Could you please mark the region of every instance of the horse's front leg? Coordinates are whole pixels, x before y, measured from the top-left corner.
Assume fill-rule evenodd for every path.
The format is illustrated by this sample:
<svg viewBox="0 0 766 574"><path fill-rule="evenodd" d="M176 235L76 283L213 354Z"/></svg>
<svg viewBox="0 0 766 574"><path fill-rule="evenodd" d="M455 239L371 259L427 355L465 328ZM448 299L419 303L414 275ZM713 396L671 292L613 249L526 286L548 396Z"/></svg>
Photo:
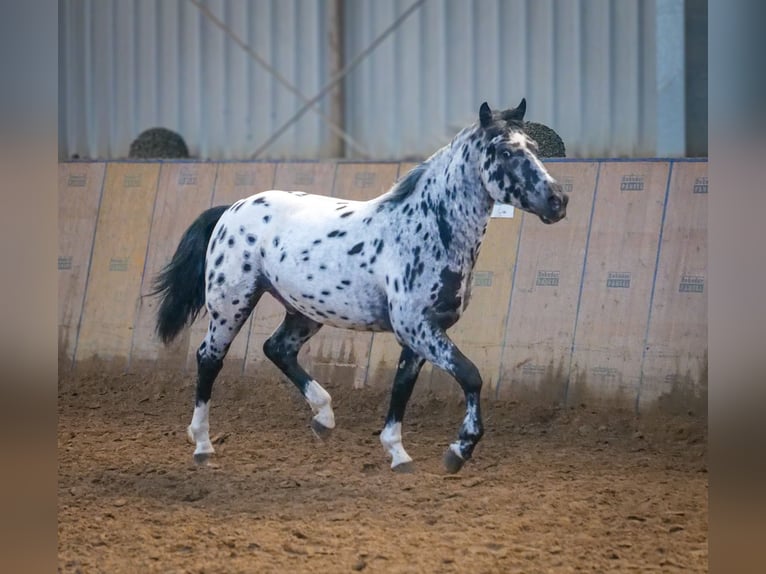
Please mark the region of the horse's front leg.
<svg viewBox="0 0 766 574"><path fill-rule="evenodd" d="M425 361L424 359L407 346L403 346L394 380L389 408L384 427L380 435L380 440L383 446L392 458L391 467L396 472L412 472L412 459L402 446L402 422L407 403L410 397L419 373Z"/></svg>
<svg viewBox="0 0 766 574"><path fill-rule="evenodd" d="M471 458L474 449L484 434L484 430L480 408L480 397L482 382L480 374L476 366L453 345L452 358L449 362L451 372L460 385L464 393L466 406L466 412L458 434L458 439L449 446L444 456L444 463L446 470L450 473L456 473L461 469L465 461Z"/></svg>
<svg viewBox="0 0 766 574"><path fill-rule="evenodd" d="M457 473L466 461L470 459L476 446L483 436L484 432L480 409L480 399L482 380L477 368L456 346L441 327L435 324L427 324L424 333L412 342L414 350L427 360L447 372L455 378L464 392L466 405L466 412L458 434L458 440L452 443L445 452L444 463L448 473Z"/></svg>

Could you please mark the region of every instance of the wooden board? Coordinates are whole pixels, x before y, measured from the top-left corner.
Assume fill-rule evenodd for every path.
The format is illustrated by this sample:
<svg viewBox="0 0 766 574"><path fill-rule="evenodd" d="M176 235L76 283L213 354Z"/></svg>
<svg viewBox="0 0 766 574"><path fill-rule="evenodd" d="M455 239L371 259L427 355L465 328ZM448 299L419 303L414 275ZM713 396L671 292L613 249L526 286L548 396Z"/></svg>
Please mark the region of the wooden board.
<svg viewBox="0 0 766 574"><path fill-rule="evenodd" d="M273 188L276 168L275 163L249 162L240 163L223 163L219 164L211 205L230 205L243 198ZM231 345L222 371L223 375L242 375L248 348L248 342L253 316L245 324ZM187 369L196 372L196 352L206 334L209 318L204 312L191 327L186 362ZM256 309L256 314L263 303Z"/></svg>
<svg viewBox="0 0 766 574"><path fill-rule="evenodd" d="M524 214L509 316L504 334L504 347L500 367L498 396L520 400L563 401L565 396L580 285L598 168L598 163L556 163L547 166L569 194L567 218L552 225L545 225L535 216Z"/></svg>
<svg viewBox="0 0 766 574"><path fill-rule="evenodd" d="M658 406L662 411L686 413L691 410L698 414L707 410L707 246L707 180L708 166L706 162L675 162L673 166L662 237L643 367L638 407L641 412Z"/></svg>
<svg viewBox="0 0 766 574"><path fill-rule="evenodd" d="M155 333L156 314L158 305L158 298L142 296L152 291L152 283L159 272L171 259L183 234L192 222L206 209L210 206L217 166L212 163L166 163L161 166L159 185L155 203L146 262L141 291L142 297L139 305L133 337L130 369L151 362L152 369L161 366L179 370L184 367L189 340L189 329L185 329L171 345L165 347Z"/></svg>
<svg viewBox="0 0 766 574"><path fill-rule="evenodd" d="M147 245L159 175L160 165L151 163L111 163L107 165L103 194L96 231L92 262L76 355L77 362L98 357L118 368L126 368L132 341L132 333L145 261Z"/></svg>
<svg viewBox="0 0 766 574"><path fill-rule="evenodd" d="M649 302L653 282L662 214L668 183L669 164L665 162L605 162L601 166L587 253L579 312L575 331L574 346L567 399L570 404L600 402L634 409L640 379L641 361L649 311Z"/></svg>
<svg viewBox="0 0 766 574"><path fill-rule="evenodd" d="M372 199L388 191L396 182L399 171L399 163L339 163L336 170L333 196L338 198L364 201Z"/></svg>
<svg viewBox="0 0 766 574"><path fill-rule="evenodd" d="M333 188L336 166L335 162L287 162L277 164L276 174L273 188L288 191L300 191L329 196L333 194Z"/></svg>
<svg viewBox="0 0 766 574"><path fill-rule="evenodd" d="M92 251L105 170L105 163L63 163L58 166L58 331L59 368L67 369L72 367L91 260Z"/></svg>

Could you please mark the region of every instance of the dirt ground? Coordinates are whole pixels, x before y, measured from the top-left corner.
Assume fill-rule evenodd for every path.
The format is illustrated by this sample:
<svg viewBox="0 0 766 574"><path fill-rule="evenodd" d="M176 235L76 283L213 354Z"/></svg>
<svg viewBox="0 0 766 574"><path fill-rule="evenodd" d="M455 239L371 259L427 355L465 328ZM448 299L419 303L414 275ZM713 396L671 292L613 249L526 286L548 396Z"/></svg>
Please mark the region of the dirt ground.
<svg viewBox="0 0 766 574"><path fill-rule="evenodd" d="M388 389L356 390L325 385L333 396L338 427L329 442L322 443L309 431L310 411L293 387L281 382L257 382L222 376L214 388L210 430L218 453L213 464L196 468L185 432L191 416L193 393L191 377L179 376L82 374L59 378L58 572L472 572L706 572L708 528L707 434L704 422L690 417L642 419L627 413L598 413L582 405L566 408L488 401L483 405L486 434L470 461L457 476L444 475L441 454L455 436L463 413L462 406L416 391L405 418L404 445L417 464L415 473L406 475L392 473L378 437L388 400Z"/></svg>

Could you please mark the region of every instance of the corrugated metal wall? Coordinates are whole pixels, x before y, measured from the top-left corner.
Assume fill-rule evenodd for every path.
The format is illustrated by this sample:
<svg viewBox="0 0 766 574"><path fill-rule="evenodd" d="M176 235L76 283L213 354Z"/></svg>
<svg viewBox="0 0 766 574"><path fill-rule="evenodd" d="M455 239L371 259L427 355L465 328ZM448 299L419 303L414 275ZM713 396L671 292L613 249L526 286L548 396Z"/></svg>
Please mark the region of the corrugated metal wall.
<svg viewBox="0 0 766 574"><path fill-rule="evenodd" d="M657 151L656 1L564 0L428 0L343 80L343 112L330 94L320 101L321 112L336 119L376 160L426 156L474 119L481 101L488 100L492 106L510 106L527 97L528 119L550 125L563 137L570 157L653 156ZM248 158L303 104L197 8L190 0L60 0L61 86L60 144L62 157L126 158L130 143L142 130L159 124L182 133L194 155L204 159ZM309 99L333 76L335 10L342 11L343 61L350 62L415 0L207 0L202 4ZM258 157L309 159L338 155L338 138L315 112L309 111ZM346 144L346 157L365 156Z"/></svg>
<svg viewBox="0 0 766 574"><path fill-rule="evenodd" d="M371 56L368 64L351 73L347 83L347 124L352 133L370 146L377 158L425 154L449 140L456 131L476 118L481 101L488 100L492 106L508 107L527 97L528 119L552 126L565 140L570 157L653 155L655 125L652 120L655 101L654 2L595 0L439 0L427 2L394 33L393 41L383 45ZM347 4L346 54L355 54L365 46L412 0L379 1L349 0Z"/></svg>
<svg viewBox="0 0 766 574"><path fill-rule="evenodd" d="M144 129L160 125L182 133L193 155L206 159L246 158L297 109L301 102L188 0L63 0L59 1L62 66L60 73L61 142L68 157L77 152L81 157L102 158L127 157L131 141ZM299 90L310 97L320 89L327 76L327 29L325 17L329 0L208 0L203 4L233 32ZM324 155L330 132L316 113L308 112L268 149L270 157L314 157ZM321 108L327 113L327 102Z"/></svg>

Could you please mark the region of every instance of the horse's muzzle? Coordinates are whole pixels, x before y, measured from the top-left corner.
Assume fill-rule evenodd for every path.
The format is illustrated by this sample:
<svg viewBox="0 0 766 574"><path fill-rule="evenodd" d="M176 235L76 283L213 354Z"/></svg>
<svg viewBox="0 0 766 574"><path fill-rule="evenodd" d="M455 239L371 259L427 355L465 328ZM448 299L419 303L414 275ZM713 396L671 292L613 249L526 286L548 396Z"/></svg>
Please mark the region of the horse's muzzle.
<svg viewBox="0 0 766 574"><path fill-rule="evenodd" d="M561 185L557 183L551 183L549 186L549 194L546 203L546 208L544 212L539 214L540 220L547 224L551 224L561 220L566 216L566 209L568 202L568 196L563 190Z"/></svg>

